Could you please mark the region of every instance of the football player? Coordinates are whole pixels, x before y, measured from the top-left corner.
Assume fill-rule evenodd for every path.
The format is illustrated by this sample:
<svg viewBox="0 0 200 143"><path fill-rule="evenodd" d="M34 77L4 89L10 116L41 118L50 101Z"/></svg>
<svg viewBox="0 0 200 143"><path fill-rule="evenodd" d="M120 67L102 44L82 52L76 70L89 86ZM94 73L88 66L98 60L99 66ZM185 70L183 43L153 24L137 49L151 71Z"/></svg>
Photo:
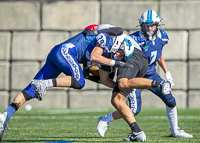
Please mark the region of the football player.
<svg viewBox="0 0 200 143"><path fill-rule="evenodd" d="M162 51L164 45L167 44L169 39L167 34L164 30L160 29L161 21L161 19L158 13L152 10L146 10L142 15L139 21L139 24L141 28L141 30L129 35L140 45L140 46L147 57L148 59L148 69L144 77L144 78L151 79L159 81L163 81L163 80L158 74L156 71L157 61L159 65L163 70L165 74L166 80L170 82L172 87L174 84L173 79L170 72L167 67L165 61ZM178 126L177 111L176 105L176 101L174 97L171 92L169 94L165 95L161 92L161 89L157 88L151 88L150 91L156 95L165 103L166 107L166 112L168 119L170 127L171 135L173 137L192 138L193 136L180 129ZM104 116L99 117L98 122L97 130L99 134L99 135L103 137L105 133L108 128L110 123L114 120L121 118L121 115L116 111L114 112ZM130 108L135 116L141 111L141 95L142 89L137 89L132 91L128 98Z"/></svg>
<svg viewBox="0 0 200 143"><path fill-rule="evenodd" d="M145 56L137 42L133 40L129 35L123 34L123 35L116 37L114 41L113 47L112 51L117 51L123 49L124 55L123 60L124 58L124 62L133 64L133 68L123 69L118 69L117 82L117 83L113 81L112 80L109 75L109 72L113 71L108 69L110 69L111 68L104 66L100 66L99 75L100 75L100 79L101 83L109 87L114 88L112 97L111 101L114 107L119 111L122 116L124 116L125 121L129 124L132 130L132 134L128 137L129 138L122 141L126 141L134 140L139 141L146 141L146 136L144 132L140 129L130 109L123 101L126 96L130 93L131 93L133 88L137 87L140 88L144 88L146 89L154 87L159 88L161 81L154 81L142 78L145 74L147 70L148 66L148 62L146 56ZM101 129L107 128L108 126L106 123L105 126L101 126L104 128L97 128L100 134L102 133ZM96 73L97 69L99 68L94 68ZM94 74L97 76L99 74ZM163 93L166 94L168 93Z"/></svg>

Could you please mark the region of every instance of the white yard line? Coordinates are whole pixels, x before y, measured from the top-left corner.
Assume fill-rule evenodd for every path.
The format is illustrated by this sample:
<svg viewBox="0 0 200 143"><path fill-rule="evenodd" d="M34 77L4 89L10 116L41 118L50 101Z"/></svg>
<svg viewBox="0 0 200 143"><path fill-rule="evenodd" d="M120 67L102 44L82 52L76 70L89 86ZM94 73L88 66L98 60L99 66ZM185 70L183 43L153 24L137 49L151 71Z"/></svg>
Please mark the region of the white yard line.
<svg viewBox="0 0 200 143"><path fill-rule="evenodd" d="M82 119L80 118L84 119L82 118L86 119L90 119L92 118L96 119L99 117L97 116L19 116L15 115L17 116L13 115L11 119L50 119L54 120L55 118L55 120L59 118L60 119ZM139 116L135 118L140 119L154 119L158 120L167 119L167 117L165 116L140 116L139 118ZM178 119L185 119L189 120L192 119L190 120L196 119L200 120L200 116L178 116Z"/></svg>
<svg viewBox="0 0 200 143"><path fill-rule="evenodd" d="M97 112L105 112L110 111L109 108L92 108L94 109L90 108L86 109L88 108L84 109L73 109L59 110L49 110L49 114L57 114L72 113L82 113Z"/></svg>

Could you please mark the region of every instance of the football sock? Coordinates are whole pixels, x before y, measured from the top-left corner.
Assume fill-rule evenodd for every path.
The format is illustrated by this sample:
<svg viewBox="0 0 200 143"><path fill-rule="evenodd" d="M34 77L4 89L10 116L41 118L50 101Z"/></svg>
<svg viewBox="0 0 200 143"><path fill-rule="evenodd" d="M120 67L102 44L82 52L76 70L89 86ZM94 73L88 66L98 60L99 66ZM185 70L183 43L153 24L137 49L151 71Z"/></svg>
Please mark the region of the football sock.
<svg viewBox="0 0 200 143"><path fill-rule="evenodd" d="M112 114L112 113L105 115L106 121L110 123L111 122L114 120Z"/></svg>
<svg viewBox="0 0 200 143"><path fill-rule="evenodd" d="M7 112L7 119L6 120L8 121L16 111L17 110L10 105L5 112Z"/></svg>
<svg viewBox="0 0 200 143"><path fill-rule="evenodd" d="M170 126L170 128L171 132L175 130L177 130L178 126L177 110L176 106L173 108L169 108L167 105L166 108L166 112Z"/></svg>
<svg viewBox="0 0 200 143"><path fill-rule="evenodd" d="M52 78L53 86L56 87L57 85L56 78L54 78L53 80Z"/></svg>
<svg viewBox="0 0 200 143"><path fill-rule="evenodd" d="M141 130L138 124L136 123L138 122L132 122L134 123L130 124L130 129L131 127L132 132L136 132L136 133L141 131Z"/></svg>
<svg viewBox="0 0 200 143"><path fill-rule="evenodd" d="M47 79L49 80L44 80L45 84L47 88L50 88L56 85L55 81L57 80L53 79ZM54 83L53 84L53 82L54 82Z"/></svg>

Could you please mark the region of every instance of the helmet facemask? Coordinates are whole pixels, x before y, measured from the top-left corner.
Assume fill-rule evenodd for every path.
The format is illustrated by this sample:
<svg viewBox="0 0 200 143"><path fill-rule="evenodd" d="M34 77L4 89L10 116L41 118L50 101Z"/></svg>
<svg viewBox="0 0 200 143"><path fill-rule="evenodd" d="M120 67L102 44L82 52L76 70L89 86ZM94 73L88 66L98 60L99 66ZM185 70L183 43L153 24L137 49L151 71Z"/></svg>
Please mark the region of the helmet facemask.
<svg viewBox="0 0 200 143"><path fill-rule="evenodd" d="M151 39L156 35L160 28L160 24L156 22L157 23L142 23L141 26L141 30L144 36L147 37L148 37L149 40L153 40ZM149 31L145 29L145 25L147 24L154 24L156 27L157 28L153 31Z"/></svg>

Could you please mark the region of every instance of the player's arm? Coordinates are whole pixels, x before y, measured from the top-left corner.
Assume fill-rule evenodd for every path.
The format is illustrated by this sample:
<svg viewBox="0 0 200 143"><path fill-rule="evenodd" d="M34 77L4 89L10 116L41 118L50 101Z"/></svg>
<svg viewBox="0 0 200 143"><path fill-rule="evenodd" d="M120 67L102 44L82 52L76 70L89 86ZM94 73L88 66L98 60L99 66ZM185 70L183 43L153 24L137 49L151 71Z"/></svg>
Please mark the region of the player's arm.
<svg viewBox="0 0 200 143"><path fill-rule="evenodd" d="M129 68L133 67L133 65L129 63L125 63L121 61L116 61L112 59L107 58L101 55L103 55L103 47L102 49L98 43L96 47L95 46L91 53L90 60L92 62L98 63L99 64L113 67L114 66L120 68Z"/></svg>
<svg viewBox="0 0 200 143"><path fill-rule="evenodd" d="M161 68L162 68L165 73L165 76L166 80L170 82L171 83L171 87L173 87L175 85L173 81L173 79L171 75L171 74L167 68L167 66L163 55L163 53L159 59L158 58L158 63Z"/></svg>
<svg viewBox="0 0 200 143"><path fill-rule="evenodd" d="M114 66L115 63L111 64L113 63L111 63L112 59L109 59L103 56L102 57L103 51L103 50L100 46L98 43L96 47L95 46L91 53L90 60L92 62L98 63L98 64L110 66Z"/></svg>
<svg viewBox="0 0 200 143"><path fill-rule="evenodd" d="M165 73L168 72L168 69L164 58L163 53L159 59L158 58L158 63L161 68L162 68Z"/></svg>
<svg viewBox="0 0 200 143"><path fill-rule="evenodd" d="M109 87L112 88L113 88L117 85L116 82L113 81L109 76L109 72L107 71L105 71L101 69L99 69L100 82L104 85Z"/></svg>

